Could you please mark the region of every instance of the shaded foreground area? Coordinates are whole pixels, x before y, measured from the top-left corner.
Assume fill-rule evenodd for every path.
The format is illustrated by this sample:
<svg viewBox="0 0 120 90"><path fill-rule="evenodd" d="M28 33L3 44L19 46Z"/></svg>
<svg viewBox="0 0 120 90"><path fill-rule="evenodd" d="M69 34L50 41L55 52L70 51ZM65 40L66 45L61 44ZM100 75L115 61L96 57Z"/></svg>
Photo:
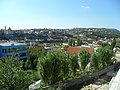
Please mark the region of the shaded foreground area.
<svg viewBox="0 0 120 90"><path fill-rule="evenodd" d="M112 77L108 76L106 76L107 73L113 70L116 71L117 71L120 65L119 66L120 62L118 62L113 65L109 66L109 67L102 70L96 72L90 75L82 76L84 77L74 79L69 81L66 81L61 84L54 85L54 89L55 88L59 87L63 89L61 90L81 90L79 89L86 90L95 90L93 89L97 90L95 89L99 90L102 90L103 85L107 85L105 86L106 88L108 84Z"/></svg>

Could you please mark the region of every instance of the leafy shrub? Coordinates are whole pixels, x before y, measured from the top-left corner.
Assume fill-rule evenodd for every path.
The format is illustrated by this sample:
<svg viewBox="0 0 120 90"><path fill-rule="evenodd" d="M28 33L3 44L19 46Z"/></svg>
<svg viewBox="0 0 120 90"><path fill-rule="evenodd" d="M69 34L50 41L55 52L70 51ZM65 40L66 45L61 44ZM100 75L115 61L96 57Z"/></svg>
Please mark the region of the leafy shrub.
<svg viewBox="0 0 120 90"><path fill-rule="evenodd" d="M26 71L23 71L22 68L22 63L20 61L16 60L13 59L15 58L5 58L1 60L0 63L0 89L3 90L27 90L29 85L33 82L32 76L31 76L30 72Z"/></svg>

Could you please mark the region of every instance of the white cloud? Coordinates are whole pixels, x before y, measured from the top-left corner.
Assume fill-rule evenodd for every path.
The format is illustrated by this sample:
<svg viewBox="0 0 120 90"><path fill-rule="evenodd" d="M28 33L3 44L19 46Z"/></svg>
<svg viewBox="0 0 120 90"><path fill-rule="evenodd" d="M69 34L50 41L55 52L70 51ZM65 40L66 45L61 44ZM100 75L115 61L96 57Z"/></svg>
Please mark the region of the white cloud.
<svg viewBox="0 0 120 90"><path fill-rule="evenodd" d="M91 7L87 6L83 6L82 4L81 8L86 8L87 9Z"/></svg>
<svg viewBox="0 0 120 90"><path fill-rule="evenodd" d="M84 8L86 6L81 6L81 8Z"/></svg>
<svg viewBox="0 0 120 90"><path fill-rule="evenodd" d="M91 8L88 6L84 7L87 8Z"/></svg>

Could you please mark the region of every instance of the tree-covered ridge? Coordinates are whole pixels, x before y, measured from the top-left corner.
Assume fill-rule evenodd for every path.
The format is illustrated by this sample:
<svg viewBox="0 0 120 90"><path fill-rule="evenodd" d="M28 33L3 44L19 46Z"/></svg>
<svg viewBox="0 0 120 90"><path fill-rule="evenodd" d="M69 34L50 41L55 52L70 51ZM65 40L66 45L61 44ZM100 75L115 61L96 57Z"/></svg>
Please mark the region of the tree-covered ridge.
<svg viewBox="0 0 120 90"><path fill-rule="evenodd" d="M82 34L87 38L98 38L96 39L105 38L112 38L114 37L119 38L120 36L120 31L116 29L102 28L80 28L64 29L48 29L44 28L46 29L35 29L19 30L13 30L14 33L12 34L6 34L5 35L4 30L0 30L0 39L4 39L6 37L7 39L16 40L24 40L25 38L29 40L29 39L31 40L35 40L37 39L41 41L42 42L47 42L49 41L56 42L54 41L59 42L63 42L68 40L68 38L72 38L75 37L73 38L77 37L76 38L81 34ZM30 32L32 33L29 33Z"/></svg>

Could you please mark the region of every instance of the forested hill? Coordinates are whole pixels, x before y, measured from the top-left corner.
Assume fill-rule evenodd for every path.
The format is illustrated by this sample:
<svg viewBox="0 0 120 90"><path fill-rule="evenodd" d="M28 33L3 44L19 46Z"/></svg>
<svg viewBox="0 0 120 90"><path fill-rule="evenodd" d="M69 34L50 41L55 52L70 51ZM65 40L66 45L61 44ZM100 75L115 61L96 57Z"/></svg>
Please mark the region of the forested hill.
<svg viewBox="0 0 120 90"><path fill-rule="evenodd" d="M116 29L106 28L72 28L74 29L70 29L73 30L78 31L83 33L87 33L89 35L93 35L101 37L120 37L120 31Z"/></svg>

